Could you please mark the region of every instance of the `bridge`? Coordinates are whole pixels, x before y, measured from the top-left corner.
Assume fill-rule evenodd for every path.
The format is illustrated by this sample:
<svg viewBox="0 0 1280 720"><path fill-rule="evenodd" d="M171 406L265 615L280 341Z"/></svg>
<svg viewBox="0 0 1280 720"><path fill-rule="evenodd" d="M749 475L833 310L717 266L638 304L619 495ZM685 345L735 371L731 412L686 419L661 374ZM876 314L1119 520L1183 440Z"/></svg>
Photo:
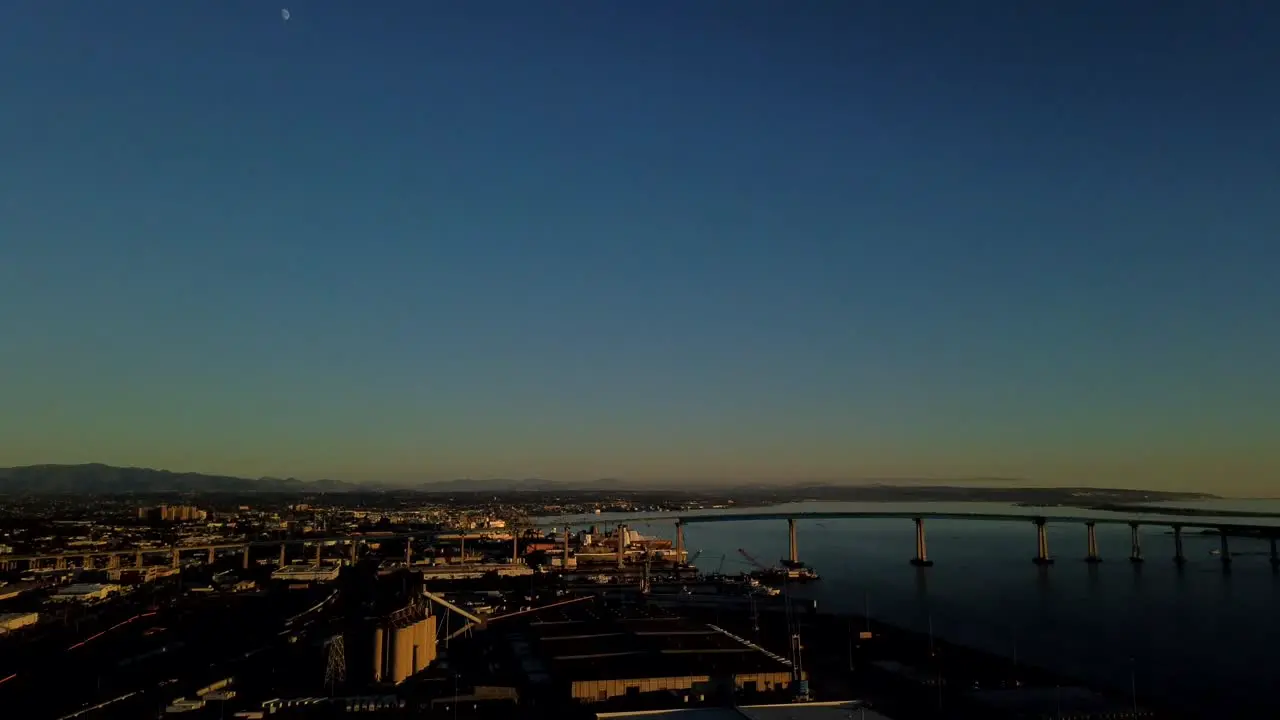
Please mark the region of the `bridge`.
<svg viewBox="0 0 1280 720"><path fill-rule="evenodd" d="M1047 526L1051 524L1082 525L1086 531L1086 562L1097 563L1102 561L1096 534L1096 525L1126 525L1130 527L1130 562L1144 562L1141 531L1142 526L1171 528L1173 532L1175 548L1173 561L1180 566L1187 562L1183 547L1183 529L1213 530L1219 536L1221 561L1225 567L1231 564L1229 537L1262 537L1270 540L1270 565L1280 573L1280 554L1277 550L1277 541L1280 537L1280 526L1251 524L1242 522L1224 523L1207 516L1123 518L1119 517L1090 517L1076 515L877 511L782 511L773 512L698 513L673 517L638 517L616 521L620 523L673 523L676 529L676 557L685 557L684 527L691 524L752 521L786 520L788 525L789 565L800 566L796 522L803 520L912 520L915 527L915 553L909 562L921 568L934 564L928 557L925 527L925 520L1004 522L1028 523L1035 526L1037 547L1032 561L1045 567L1055 561L1049 550Z"/></svg>
<svg viewBox="0 0 1280 720"><path fill-rule="evenodd" d="M1183 547L1183 529L1211 530L1219 536L1220 559L1225 568L1231 564L1229 537L1267 538L1270 543L1270 565L1280 573L1280 554L1276 545L1280 537L1280 526L1232 522L1224 523L1209 517L1186 516L1173 519L1155 516L1139 518L1091 517L1077 515L878 511L783 511L771 512L697 513L671 517L639 516L613 521L624 527L626 523L673 524L676 530L676 558L685 558L684 528L692 524L775 520L788 521L788 564L801 565L798 547L797 522L804 520L911 520L915 527L915 553L909 562L922 568L934 564L928 555L925 528L926 520L1028 523L1035 526L1037 547L1033 560L1037 565L1051 565L1055 561L1049 550L1047 526L1051 524L1080 525L1086 529L1086 562L1102 562L1096 535L1096 525L1129 525L1131 542L1129 560L1134 563L1144 562L1141 531L1142 526L1171 528L1175 546L1174 562L1181 565L1187 562ZM362 544L405 541L405 563L412 562L413 540L424 536L459 538L465 551L465 541L479 536L428 530L400 533L264 540L141 548L77 551L49 554L0 556L0 566L12 569L24 564L34 570L51 563L58 569L66 569L68 561L79 560L81 567L93 567L96 559L107 558L107 568L120 568L122 559L133 558L132 567L143 567L145 556L160 555L168 557L171 567L179 567L182 553L205 553L211 564L220 552L239 552L246 569L254 549L272 548L278 553L278 564L286 564L288 546L314 547L316 563L322 560L325 545L345 547L353 563L358 557ZM519 532L513 529L512 562L518 557ZM537 520L536 526L564 525L564 521ZM565 553L569 549L566 527Z"/></svg>
<svg viewBox="0 0 1280 720"><path fill-rule="evenodd" d="M51 563L55 569L66 569L69 562L77 561L82 568L94 567L98 559L105 558L107 567L113 569L123 567L122 560L132 558L132 567L138 568L145 567L145 557L159 555L167 557L171 567L179 567L182 554L187 553L205 554L211 565L221 552L241 553L243 568L249 568L251 555L254 551L269 548L278 553L278 565L284 566L288 557L287 550L288 546L302 546L304 556L308 547L314 547L315 562L319 564L322 560L325 546L343 546L353 562L358 559L361 547L373 543L405 541L405 563L412 563L413 540L422 537L444 537L460 540L464 554L466 540L480 538L480 535L449 533L436 530L423 530L410 532L369 535L355 535L211 543L149 547L107 549L86 551L72 550L67 552L0 556L0 569L19 569L24 565L30 569L40 569ZM518 556L519 533L513 530L512 554L513 562Z"/></svg>

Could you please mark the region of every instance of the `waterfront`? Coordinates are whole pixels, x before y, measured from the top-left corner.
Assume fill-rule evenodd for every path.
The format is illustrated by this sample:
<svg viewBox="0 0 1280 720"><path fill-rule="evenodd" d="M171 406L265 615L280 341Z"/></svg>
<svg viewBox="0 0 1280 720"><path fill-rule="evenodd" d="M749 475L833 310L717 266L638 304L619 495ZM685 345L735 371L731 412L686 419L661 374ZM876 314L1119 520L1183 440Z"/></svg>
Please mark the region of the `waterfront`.
<svg viewBox="0 0 1280 720"><path fill-rule="evenodd" d="M1043 666L1122 691L1136 685L1139 693L1186 703L1205 713L1251 710L1271 695L1270 663L1274 637L1280 637L1280 619L1273 610L1280 599L1280 581L1268 563L1266 540L1232 538L1233 564L1227 573L1213 551L1219 539L1190 530L1184 535L1187 563L1180 570L1173 562L1173 538L1166 528L1143 528L1144 564L1129 563L1129 529L1123 525L1098 525L1103 564L1085 564L1086 539L1083 525L1052 524L1047 531L1056 565L1043 569L1029 562L1035 551L1035 534L1030 522L929 521L929 552L936 565L922 570L908 565L914 546L914 530L910 520L830 520L799 522L799 556L821 572L824 581L800 588L797 593L817 599L823 611L861 613L867 606L874 618L920 630L932 627L939 636ZM685 531L689 551L702 551L698 564L702 570L715 570L723 557L725 572L747 569L736 549L743 548L766 564L777 561L788 549L785 522L751 520L728 523L690 524ZM983 503L939 504L796 503L745 512L818 511L905 511L1037 514L1114 517L1118 514L1058 508L1023 508ZM1193 504L1194 508L1276 512L1280 501L1216 502ZM662 513L651 523L631 523L641 533L671 536L673 513ZM615 518L599 515L568 519L576 528L591 522L607 527ZM1280 518L1256 520L1260 525L1280 525ZM1158 515L1134 516L1135 520L1157 521Z"/></svg>

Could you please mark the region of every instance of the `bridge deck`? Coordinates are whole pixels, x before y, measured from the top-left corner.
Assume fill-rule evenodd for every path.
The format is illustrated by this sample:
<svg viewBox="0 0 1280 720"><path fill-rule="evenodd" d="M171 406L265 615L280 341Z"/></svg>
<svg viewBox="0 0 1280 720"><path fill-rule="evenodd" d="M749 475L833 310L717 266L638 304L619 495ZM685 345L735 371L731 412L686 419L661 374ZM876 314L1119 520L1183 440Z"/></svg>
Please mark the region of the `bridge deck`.
<svg viewBox="0 0 1280 720"><path fill-rule="evenodd" d="M1262 536L1280 537L1280 525L1264 525L1235 522L1223 523L1208 517L1181 516L1176 518L1142 515L1127 517L1093 517L1077 515L878 511L795 511L777 512L705 513L677 516L640 516L607 520L609 524L637 523L660 524L685 524L771 520L858 520L911 519L1062 524L1110 524L1215 530L1230 536ZM244 548L279 547L283 545L312 545L318 543L341 545L370 540L382 541L440 535L438 531L415 531L374 537L356 536L277 540L263 540L154 548L104 550L83 552L75 551L57 554L0 556L0 561L55 560L60 557L71 558L160 554L178 551L240 550ZM531 523L537 527L564 525L564 521L547 520ZM595 520L585 519L576 524L599 522Z"/></svg>
<svg viewBox="0 0 1280 720"><path fill-rule="evenodd" d="M1236 522L1223 522L1207 517L1181 516L1174 518L1143 514L1129 517L1093 517L1077 515L965 513L948 512L862 511L786 511L776 512L708 513L664 517L640 516L607 521L609 525L622 523L685 524L766 520L840 520L911 519L1033 523L1042 521L1048 524L1111 524L1218 530L1230 534L1280 534L1280 525L1265 525Z"/></svg>

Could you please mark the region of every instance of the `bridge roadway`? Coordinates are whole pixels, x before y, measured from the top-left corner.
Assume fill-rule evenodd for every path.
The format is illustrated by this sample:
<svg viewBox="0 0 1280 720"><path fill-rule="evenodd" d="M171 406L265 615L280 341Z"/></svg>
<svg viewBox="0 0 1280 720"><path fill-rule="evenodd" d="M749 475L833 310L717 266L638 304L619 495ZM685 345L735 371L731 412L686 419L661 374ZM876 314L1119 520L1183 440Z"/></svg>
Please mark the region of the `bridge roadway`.
<svg viewBox="0 0 1280 720"><path fill-rule="evenodd" d="M1137 516L1123 518L1041 514L1011 514L899 511L843 511L744 513L704 513L671 517L640 516L618 520L609 519L611 523L675 523L684 524L762 520L824 520L847 519L863 520L886 519L913 520L917 519L1039 523L1088 525L1093 524L1133 525L1218 530L1234 535L1249 536L1271 533L1280 534L1280 526L1222 522L1193 516L1182 516L1176 519L1161 517L1157 514L1143 517Z"/></svg>
<svg viewBox="0 0 1280 720"><path fill-rule="evenodd" d="M1055 562L1049 550L1046 526L1050 524L1084 525L1087 530L1087 562L1101 562L1096 533L1096 525L1128 525L1131 529L1130 562L1143 563L1140 527L1147 526L1172 528L1175 540L1175 563L1181 565L1186 562L1182 534L1184 529L1214 530L1221 540L1219 554L1224 567L1231 564L1228 537L1261 537L1269 540L1271 566L1280 573L1280 553L1277 549L1277 541L1280 537L1280 525L1264 525L1236 522L1222 522L1209 516L1162 517L1157 514L1129 517L1093 517L1076 515L941 512L899 511L810 511L700 513L671 516L640 516L608 521L623 526L629 523L674 524L676 528L676 556L685 557L684 527L691 524L772 520L787 520L789 536L789 564L795 568L801 565L797 545L797 520L913 520L916 531L916 552L910 563L924 568L934 563L928 558L925 531L925 520L1001 522L1019 522L1035 524L1037 531L1037 551L1032 561L1041 566ZM589 517L576 524L592 523Z"/></svg>
<svg viewBox="0 0 1280 720"><path fill-rule="evenodd" d="M630 523L673 524L676 528L677 557L684 557L684 525L704 523L780 520L788 521L790 562L799 566L796 523L802 520L912 520L916 527L916 554L911 563L921 566L932 565L927 556L924 525L926 520L935 520L1033 523L1037 528L1037 553L1034 559L1038 564L1052 564L1045 528L1048 524L1086 525L1088 542L1087 561L1100 562L1095 531L1096 524L1131 526L1131 562L1143 561L1139 528L1143 526L1167 527L1175 531L1175 563L1184 563L1182 532L1185 528L1217 531L1221 541L1220 555L1224 564L1231 563L1228 537L1262 537L1270 540L1272 565L1280 570L1280 555L1277 551L1280 526L1218 521L1208 517L1185 516L1176 518L1149 516L1124 518L1042 514L883 511L786 511L769 512L700 513L672 516L641 516L619 519L610 518L608 522L623 525ZM291 545L316 546L318 558L325 545L348 546L354 559L361 543L392 541L450 534L436 530L380 535L358 535L232 542L33 555L9 555L0 557L0 563L12 567L23 561L33 568L48 560L63 565L69 559L81 559L86 565L94 558L108 557L111 565L121 557L134 556L139 566L144 555L169 554L175 566L182 552L207 552L212 560L221 549L241 551L246 567L253 548L276 547L283 562L286 547ZM562 526L567 523L539 519L533 526ZM590 516L573 524L593 524ZM474 536L462 535L463 543Z"/></svg>

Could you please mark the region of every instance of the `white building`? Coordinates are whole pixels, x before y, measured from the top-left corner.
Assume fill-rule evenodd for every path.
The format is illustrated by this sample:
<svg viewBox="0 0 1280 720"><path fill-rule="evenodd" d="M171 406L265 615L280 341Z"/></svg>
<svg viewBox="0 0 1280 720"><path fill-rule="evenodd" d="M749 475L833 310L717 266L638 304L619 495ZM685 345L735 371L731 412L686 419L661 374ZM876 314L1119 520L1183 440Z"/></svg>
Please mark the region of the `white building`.
<svg viewBox="0 0 1280 720"><path fill-rule="evenodd" d="M273 580L277 580L296 583L317 582L326 582L336 580L340 571L340 567L336 565L330 566L307 564L291 564L275 570L271 576Z"/></svg>
<svg viewBox="0 0 1280 720"><path fill-rule="evenodd" d="M110 595L120 591L120 586L115 584L83 583L76 583L59 589L51 599L57 601L88 601L105 599Z"/></svg>
<svg viewBox="0 0 1280 720"><path fill-rule="evenodd" d="M28 612L26 613L0 613L0 635L17 629L23 627L35 624L39 618L39 614L34 612Z"/></svg>

